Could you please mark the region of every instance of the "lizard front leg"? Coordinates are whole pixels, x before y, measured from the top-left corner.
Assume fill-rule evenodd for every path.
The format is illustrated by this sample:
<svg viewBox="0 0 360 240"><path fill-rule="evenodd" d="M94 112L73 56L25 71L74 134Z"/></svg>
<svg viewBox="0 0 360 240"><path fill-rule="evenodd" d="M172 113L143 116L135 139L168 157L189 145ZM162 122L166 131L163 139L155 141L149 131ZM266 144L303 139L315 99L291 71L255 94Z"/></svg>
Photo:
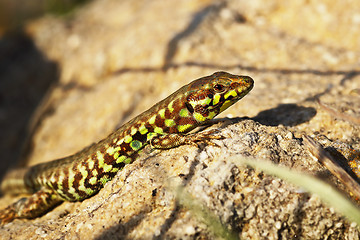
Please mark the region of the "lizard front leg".
<svg viewBox="0 0 360 240"><path fill-rule="evenodd" d="M168 149L180 146L181 145L193 145L198 146L199 141L200 142L204 142L210 145L216 146L217 145L211 142L210 143L210 139L223 139L223 137L221 136L217 136L211 135L216 132L218 132L216 130L212 130L210 131L202 132L198 133L188 134L187 135L174 133L172 134L159 135L155 137L150 140L150 144L152 148L161 149Z"/></svg>
<svg viewBox="0 0 360 240"><path fill-rule="evenodd" d="M27 198L23 198L12 204L6 208L0 211L0 225L10 222L17 218L34 218L42 215L47 212L52 208L62 202L58 195L52 190L48 189L42 189Z"/></svg>

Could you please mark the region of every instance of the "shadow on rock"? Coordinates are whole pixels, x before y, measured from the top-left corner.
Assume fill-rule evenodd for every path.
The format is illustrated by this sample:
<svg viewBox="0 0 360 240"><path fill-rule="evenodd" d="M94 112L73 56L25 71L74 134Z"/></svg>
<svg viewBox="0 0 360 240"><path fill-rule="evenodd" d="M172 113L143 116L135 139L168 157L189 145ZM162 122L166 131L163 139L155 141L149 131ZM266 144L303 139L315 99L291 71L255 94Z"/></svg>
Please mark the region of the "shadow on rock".
<svg viewBox="0 0 360 240"><path fill-rule="evenodd" d="M261 112L256 116L252 118L254 120L264 125L271 126L277 126L281 124L285 126L295 126L308 121L313 118L316 114L316 109L312 107L299 106L295 104L280 104L275 108L267 110Z"/></svg>
<svg viewBox="0 0 360 240"><path fill-rule="evenodd" d="M37 124L31 129L31 120L36 110L51 86L57 82L59 77L58 67L56 63L51 61L37 48L32 39L23 32L20 31L0 36L0 134L0 150L1 154L0 163L0 178L10 166L14 166L18 159L24 156L25 149L25 145L29 145L29 141L31 133L35 128Z"/></svg>

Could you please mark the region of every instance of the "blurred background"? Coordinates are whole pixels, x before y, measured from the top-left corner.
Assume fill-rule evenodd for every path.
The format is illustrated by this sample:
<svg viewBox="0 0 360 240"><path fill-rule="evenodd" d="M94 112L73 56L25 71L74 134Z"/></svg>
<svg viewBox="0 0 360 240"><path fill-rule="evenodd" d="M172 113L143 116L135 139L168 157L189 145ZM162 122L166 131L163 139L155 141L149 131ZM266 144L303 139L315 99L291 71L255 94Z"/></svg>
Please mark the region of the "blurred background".
<svg viewBox="0 0 360 240"><path fill-rule="evenodd" d="M14 165L26 149L30 135L29 129L32 128L30 121L38 106L52 85L58 81L58 69L55 63L48 59L35 45L33 39L25 32L27 23L48 14L56 16L62 16L69 15L74 9L87 1L81 0L58 1L58 0L51 1L36 0L32 1L14 0L0 0L0 153L0 176L2 176L8 167Z"/></svg>

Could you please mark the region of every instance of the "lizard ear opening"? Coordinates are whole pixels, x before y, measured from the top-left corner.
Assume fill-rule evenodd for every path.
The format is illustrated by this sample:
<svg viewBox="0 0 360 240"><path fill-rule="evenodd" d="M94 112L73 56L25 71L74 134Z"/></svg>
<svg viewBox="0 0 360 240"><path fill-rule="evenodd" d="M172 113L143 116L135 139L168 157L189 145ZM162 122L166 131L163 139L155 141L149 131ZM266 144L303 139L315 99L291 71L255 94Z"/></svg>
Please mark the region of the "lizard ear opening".
<svg viewBox="0 0 360 240"><path fill-rule="evenodd" d="M185 105L189 112L192 114L194 113L194 109L192 105L188 102L186 102Z"/></svg>

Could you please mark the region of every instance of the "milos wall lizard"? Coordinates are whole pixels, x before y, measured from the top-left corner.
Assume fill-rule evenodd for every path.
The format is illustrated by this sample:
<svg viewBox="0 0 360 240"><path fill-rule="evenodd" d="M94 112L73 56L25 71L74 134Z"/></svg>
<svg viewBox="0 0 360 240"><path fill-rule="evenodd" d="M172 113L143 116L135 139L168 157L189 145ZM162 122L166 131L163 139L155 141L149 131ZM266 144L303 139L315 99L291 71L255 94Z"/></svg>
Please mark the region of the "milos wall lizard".
<svg viewBox="0 0 360 240"><path fill-rule="evenodd" d="M196 142L220 138L213 135L213 131L194 133L188 133L193 129L207 122L236 102L246 95L253 88L253 81L250 77L234 75L224 72L217 72L212 75L195 80L183 87L138 116L128 122L104 139L97 143L92 145L73 155L60 159L36 165L26 169L13 170L4 178L1 188L3 193L17 193L22 192L32 194L28 197L21 199L4 209L0 211L0 225L10 222L17 218L34 218L44 214L63 201L80 201L94 195L126 165L136 160L142 148L148 144L155 149L168 149L187 144L196 144Z"/></svg>

